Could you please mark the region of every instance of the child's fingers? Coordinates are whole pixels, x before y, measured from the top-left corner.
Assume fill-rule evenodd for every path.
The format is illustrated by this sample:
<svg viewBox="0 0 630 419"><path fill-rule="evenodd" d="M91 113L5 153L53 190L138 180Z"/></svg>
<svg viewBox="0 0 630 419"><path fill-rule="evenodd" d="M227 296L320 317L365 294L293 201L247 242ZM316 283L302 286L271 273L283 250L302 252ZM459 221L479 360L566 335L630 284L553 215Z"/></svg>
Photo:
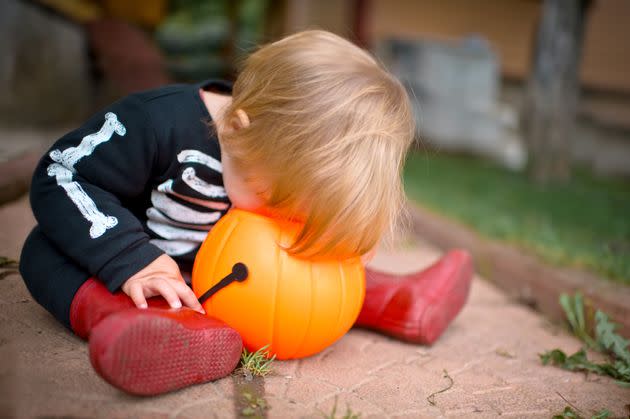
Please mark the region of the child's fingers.
<svg viewBox="0 0 630 419"><path fill-rule="evenodd" d="M141 309L147 308L147 302L144 293L143 288L141 283L132 283L129 288L129 296L137 307Z"/></svg>
<svg viewBox="0 0 630 419"><path fill-rule="evenodd" d="M174 282L172 284L179 297L185 306L187 306L194 310L199 312L205 315L205 312L191 288L183 282Z"/></svg>
<svg viewBox="0 0 630 419"><path fill-rule="evenodd" d="M182 305L178 295L169 281L161 279L153 281L150 286L151 290L162 296L168 303L170 307L176 309L181 308Z"/></svg>

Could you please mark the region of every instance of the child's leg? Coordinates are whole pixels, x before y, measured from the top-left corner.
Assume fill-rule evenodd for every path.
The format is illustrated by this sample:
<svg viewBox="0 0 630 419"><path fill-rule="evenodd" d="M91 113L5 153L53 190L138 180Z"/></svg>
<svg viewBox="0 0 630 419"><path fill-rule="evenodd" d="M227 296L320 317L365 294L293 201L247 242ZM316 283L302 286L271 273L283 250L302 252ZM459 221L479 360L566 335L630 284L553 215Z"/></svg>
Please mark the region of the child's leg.
<svg viewBox="0 0 630 419"><path fill-rule="evenodd" d="M111 294L103 284L93 278L85 271L79 267L55 247L39 228L35 227L24 244L20 260L20 271L28 289L36 301L52 314L59 321L80 337L87 340L91 329L109 314L134 307L133 301L123 293ZM169 306L164 302L153 298L152 306Z"/></svg>
<svg viewBox="0 0 630 419"><path fill-rule="evenodd" d="M163 298L150 298L148 309L137 309L130 298L122 292L112 293L102 284L77 267L48 240L36 226L25 243L21 257L20 270L32 296L61 322L82 338L89 339L90 359L94 368L106 381L120 389L134 394L154 395L223 377L232 372L239 360L242 347L240 335L233 329L219 321L205 316L187 308L172 310Z"/></svg>
<svg viewBox="0 0 630 419"><path fill-rule="evenodd" d="M431 344L439 337L463 307L467 299L473 272L472 260L466 251L456 250L448 253L440 260L423 271L407 275L398 275L381 272L366 268L366 295L362 309L356 322L357 326L368 327L403 340L416 343Z"/></svg>
<svg viewBox="0 0 630 419"><path fill-rule="evenodd" d="M60 322L67 327L71 328L70 312L73 299L78 290L91 276L75 264L58 250L42 232L40 228L36 226L25 241L20 258L20 273L29 291L35 300L48 311Z"/></svg>

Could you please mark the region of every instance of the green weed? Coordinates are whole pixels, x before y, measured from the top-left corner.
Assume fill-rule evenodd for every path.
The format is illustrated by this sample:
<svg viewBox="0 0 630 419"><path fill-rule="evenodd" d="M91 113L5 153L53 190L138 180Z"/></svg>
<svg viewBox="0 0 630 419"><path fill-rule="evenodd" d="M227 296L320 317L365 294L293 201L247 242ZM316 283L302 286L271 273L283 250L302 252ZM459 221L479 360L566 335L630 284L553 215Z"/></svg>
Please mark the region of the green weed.
<svg viewBox="0 0 630 419"><path fill-rule="evenodd" d="M554 349L538 355L544 365L551 364L567 370L589 372L614 378L618 384L624 387L630 387L630 341L615 333L616 324L612 322L606 314L599 310L596 311L594 316L595 324L594 337L587 330L584 312L583 296L579 293L571 297L565 294L561 295L560 301L573 332L585 343L587 347L602 353L606 358L605 362L596 363L589 360L584 347L572 355L568 355L560 349Z"/></svg>
<svg viewBox="0 0 630 419"><path fill-rule="evenodd" d="M276 355L270 356L268 349L270 345L266 345L254 352L250 352L244 347L241 357L241 364L240 369L247 377L260 376L265 376L271 372L272 368L272 364L275 359Z"/></svg>
<svg viewBox="0 0 630 419"><path fill-rule="evenodd" d="M575 409L569 406L566 406L563 412L553 416L552 419L585 419L581 411ZM610 412L606 409L604 409L596 413L589 418L591 419L606 419L610 416Z"/></svg>

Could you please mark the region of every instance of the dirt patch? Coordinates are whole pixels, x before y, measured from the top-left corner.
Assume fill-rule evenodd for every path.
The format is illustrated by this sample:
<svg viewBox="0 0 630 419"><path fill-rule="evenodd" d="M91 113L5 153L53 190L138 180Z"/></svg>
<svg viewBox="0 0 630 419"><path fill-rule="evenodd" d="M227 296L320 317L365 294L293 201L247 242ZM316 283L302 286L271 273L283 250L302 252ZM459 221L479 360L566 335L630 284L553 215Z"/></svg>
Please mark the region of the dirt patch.
<svg viewBox="0 0 630 419"><path fill-rule="evenodd" d="M264 378L259 376L249 376L239 373L232 375L234 387L233 402L235 418L267 418L268 403L265 398L265 393Z"/></svg>

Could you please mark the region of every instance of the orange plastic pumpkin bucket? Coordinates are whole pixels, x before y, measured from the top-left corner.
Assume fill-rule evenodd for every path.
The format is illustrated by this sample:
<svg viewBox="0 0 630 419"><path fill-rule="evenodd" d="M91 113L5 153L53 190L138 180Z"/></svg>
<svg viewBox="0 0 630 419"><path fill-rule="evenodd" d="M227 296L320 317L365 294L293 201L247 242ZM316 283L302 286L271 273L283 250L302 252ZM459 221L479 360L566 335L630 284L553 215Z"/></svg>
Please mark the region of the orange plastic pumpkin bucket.
<svg viewBox="0 0 630 419"><path fill-rule="evenodd" d="M291 223L284 223L256 214L233 208L215 225L200 248L195 261L192 277L192 286L197 297L212 295L202 304L208 315L222 320L239 332L247 349L253 351L270 344L269 352L279 359L301 358L317 353L336 341L346 333L353 324L361 308L365 292L364 269L359 257L343 260L312 261L291 256L279 244L286 246L295 235L299 226ZM231 275L236 264L244 264L247 271L247 278L243 280L243 265L238 265L235 271L242 271Z"/></svg>

